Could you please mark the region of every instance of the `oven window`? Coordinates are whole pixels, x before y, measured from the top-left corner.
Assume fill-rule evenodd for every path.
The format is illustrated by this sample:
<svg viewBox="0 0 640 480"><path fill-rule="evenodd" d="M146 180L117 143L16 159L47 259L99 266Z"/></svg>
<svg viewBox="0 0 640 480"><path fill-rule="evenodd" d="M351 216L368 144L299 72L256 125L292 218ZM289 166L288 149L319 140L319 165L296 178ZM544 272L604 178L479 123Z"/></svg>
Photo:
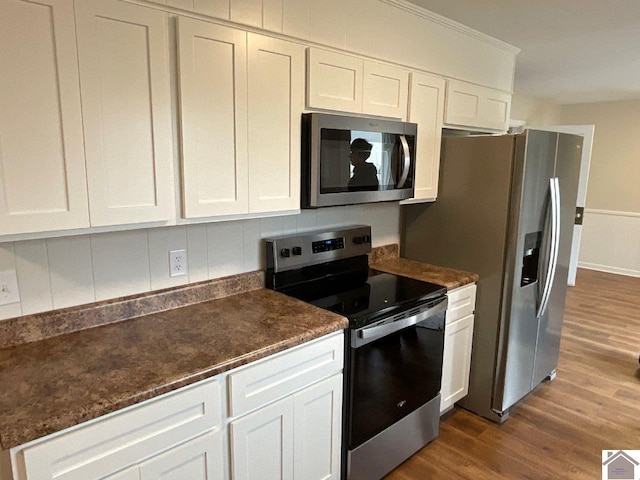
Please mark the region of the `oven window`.
<svg viewBox="0 0 640 480"><path fill-rule="evenodd" d="M440 391L444 337L444 312L415 326L392 334L358 348L351 348L349 364L350 368L349 409L350 418L349 431L349 449L355 448L434 398Z"/></svg>
<svg viewBox="0 0 640 480"><path fill-rule="evenodd" d="M329 129L322 128L320 138L320 193L333 193L357 191L382 191L395 189L401 169L402 147L399 135L377 132Z"/></svg>

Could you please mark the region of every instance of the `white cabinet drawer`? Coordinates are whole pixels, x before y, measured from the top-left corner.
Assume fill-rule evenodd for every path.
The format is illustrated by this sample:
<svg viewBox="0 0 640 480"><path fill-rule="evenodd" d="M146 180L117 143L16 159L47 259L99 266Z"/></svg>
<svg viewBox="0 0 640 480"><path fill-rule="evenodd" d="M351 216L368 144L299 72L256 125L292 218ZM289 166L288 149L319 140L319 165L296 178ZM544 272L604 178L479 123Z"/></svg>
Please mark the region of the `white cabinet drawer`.
<svg viewBox="0 0 640 480"><path fill-rule="evenodd" d="M282 353L258 362L229 375L228 380L230 411L230 416L237 416L278 399L317 381L330 376L341 371L343 367L343 332L331 336Z"/></svg>
<svg viewBox="0 0 640 480"><path fill-rule="evenodd" d="M17 459L24 462L25 478L32 480L47 479L82 480L103 478L143 459L216 427L220 428L222 421L222 395L220 382L214 378L194 387L181 390L177 393L171 393L105 418L37 442L17 453Z"/></svg>
<svg viewBox="0 0 640 480"><path fill-rule="evenodd" d="M476 286L475 283L452 290L447 293L448 299L448 304L446 316L446 323L449 324L461 318L473 313L475 309L476 293Z"/></svg>

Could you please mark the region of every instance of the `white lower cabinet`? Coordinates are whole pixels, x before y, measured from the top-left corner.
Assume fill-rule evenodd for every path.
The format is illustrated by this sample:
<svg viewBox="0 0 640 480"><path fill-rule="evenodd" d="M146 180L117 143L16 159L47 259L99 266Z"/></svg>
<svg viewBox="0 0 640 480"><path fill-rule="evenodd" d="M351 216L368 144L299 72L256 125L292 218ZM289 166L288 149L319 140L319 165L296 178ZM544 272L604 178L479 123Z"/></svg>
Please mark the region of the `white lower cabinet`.
<svg viewBox="0 0 640 480"><path fill-rule="evenodd" d="M278 479L338 479L340 471L343 347L343 334L338 332L142 403L14 448L10 452L13 480L169 480ZM254 393L267 392L259 396L257 404L252 397Z"/></svg>
<svg viewBox="0 0 640 480"><path fill-rule="evenodd" d="M137 478L133 470L147 466L142 462L164 452L181 452L185 455L200 454L202 442L184 443L206 433L207 438L222 437L223 419L222 411L223 389L220 379L214 378L201 383L178 390L144 403L69 429L11 450L15 480L61 480L122 479ZM211 457L223 458L222 440L211 442L209 448ZM141 477L146 478L173 478L169 477Z"/></svg>
<svg viewBox="0 0 640 480"><path fill-rule="evenodd" d="M342 375L334 375L333 377L310 387L294 395L294 478L315 480L340 478L341 425L342 421L341 409L342 401Z"/></svg>
<svg viewBox="0 0 640 480"><path fill-rule="evenodd" d="M288 397L235 421L230 424L232 477L237 480L253 479L260 480L280 479L285 480L293 479L294 440L293 421L293 397Z"/></svg>
<svg viewBox="0 0 640 480"><path fill-rule="evenodd" d="M222 432L216 431L197 438L157 456L141 465L139 469L140 480L220 480L225 479L224 466L224 448L223 444L224 438Z"/></svg>
<svg viewBox="0 0 640 480"><path fill-rule="evenodd" d="M454 403L466 396L468 391L473 332L476 285L470 284L448 292L449 302L446 314L446 321L443 360L441 394L441 413L452 407Z"/></svg>
<svg viewBox="0 0 640 480"><path fill-rule="evenodd" d="M231 471L233 480L300 479L309 480L338 479L340 474L341 419L342 392L343 334L329 336L324 339L248 367L230 375L228 383L230 390L230 413L241 416L230 423L231 455Z"/></svg>
<svg viewBox="0 0 640 480"><path fill-rule="evenodd" d="M339 478L340 455L342 375L338 374L279 401L262 408L231 423L230 430L232 461L232 477L237 480L295 479L314 480Z"/></svg>

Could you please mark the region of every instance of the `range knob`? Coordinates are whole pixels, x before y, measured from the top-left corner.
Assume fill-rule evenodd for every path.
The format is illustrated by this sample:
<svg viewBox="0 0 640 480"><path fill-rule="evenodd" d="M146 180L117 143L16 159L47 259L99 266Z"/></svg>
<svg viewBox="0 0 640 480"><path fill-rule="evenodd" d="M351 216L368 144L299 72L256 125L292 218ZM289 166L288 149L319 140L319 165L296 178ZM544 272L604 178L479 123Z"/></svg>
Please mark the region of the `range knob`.
<svg viewBox="0 0 640 480"><path fill-rule="evenodd" d="M290 257L290 255L291 253L289 248L282 248L280 252L280 256L283 257Z"/></svg>
<svg viewBox="0 0 640 480"><path fill-rule="evenodd" d="M363 244L364 242L364 237L362 236L355 236L353 239L353 243L357 245Z"/></svg>
<svg viewBox="0 0 640 480"><path fill-rule="evenodd" d="M300 246L296 246L292 248L292 252L294 256L298 256L302 254L302 249Z"/></svg>

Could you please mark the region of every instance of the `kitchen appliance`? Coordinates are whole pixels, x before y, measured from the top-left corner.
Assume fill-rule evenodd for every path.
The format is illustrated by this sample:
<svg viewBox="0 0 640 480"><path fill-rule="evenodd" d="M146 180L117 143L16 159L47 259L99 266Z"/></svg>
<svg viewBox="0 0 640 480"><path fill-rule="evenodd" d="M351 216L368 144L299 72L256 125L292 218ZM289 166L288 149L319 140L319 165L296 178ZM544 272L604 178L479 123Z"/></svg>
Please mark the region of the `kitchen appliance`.
<svg viewBox="0 0 640 480"><path fill-rule="evenodd" d="M450 137L443 139L440 170L439 198L433 204L407 206L403 216L403 255L407 258L479 273L472 352L469 393L458 405L498 422L507 419L511 407L546 378L555 378L564 309L581 155L582 137L554 132L527 130L519 135Z"/></svg>
<svg viewBox="0 0 640 480"><path fill-rule="evenodd" d="M446 302L446 289L442 286L368 269L368 253L371 249L371 228L367 226L354 226L326 231L266 239L267 267L267 287L345 316L349 319L349 327L346 332L343 409L342 477L354 480L380 478L436 437L438 432Z"/></svg>
<svg viewBox="0 0 640 480"><path fill-rule="evenodd" d="M417 124L372 118L314 113L302 115L302 208L310 208L398 200L412 197L414 192L415 152Z"/></svg>

